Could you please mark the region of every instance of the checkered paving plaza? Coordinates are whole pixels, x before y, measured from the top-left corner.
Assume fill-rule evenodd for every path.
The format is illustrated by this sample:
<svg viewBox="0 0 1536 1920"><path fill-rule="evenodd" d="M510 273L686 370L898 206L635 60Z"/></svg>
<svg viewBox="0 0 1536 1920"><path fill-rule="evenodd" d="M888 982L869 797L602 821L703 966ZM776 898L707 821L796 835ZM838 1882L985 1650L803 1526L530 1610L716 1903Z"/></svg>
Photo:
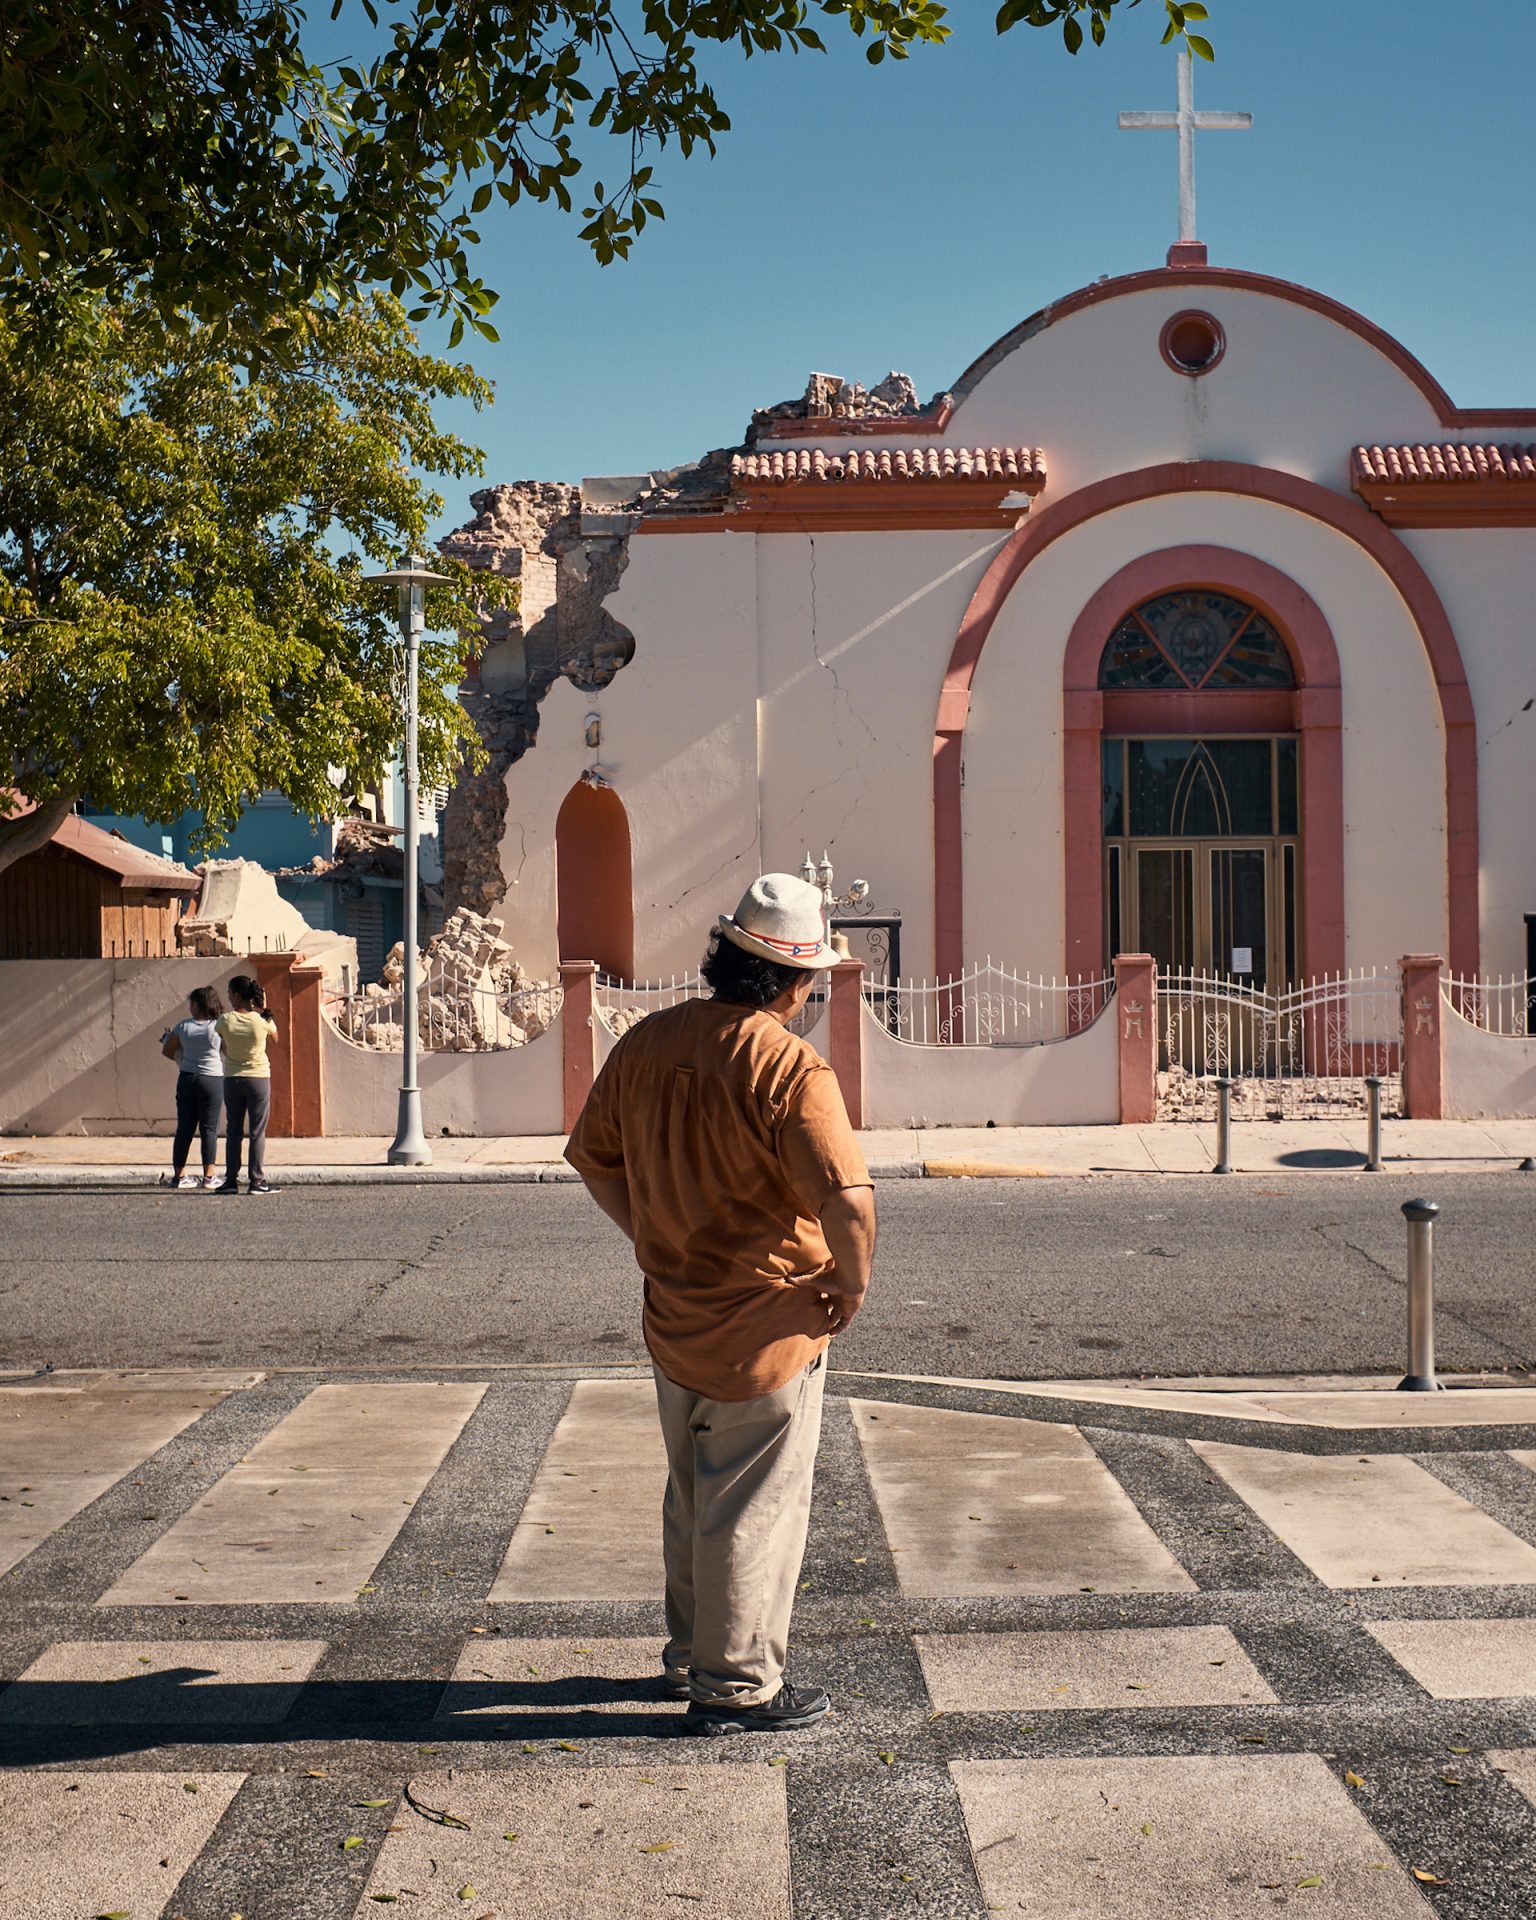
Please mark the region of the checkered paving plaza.
<svg viewBox="0 0 1536 1920"><path fill-rule="evenodd" d="M792 1671L831 1689L836 1712L817 1729L778 1738L680 1738L681 1706L658 1698L660 1448L647 1380L635 1370L481 1369L461 1375L203 1372L65 1373L0 1381L0 1905L4 1919L342 1920L382 1912L525 1920L1019 1914L1042 1920L1227 1920L1282 1908L1337 1920L1536 1915L1536 1391L1490 1388L1425 1401L1374 1393L1158 1393L832 1376Z"/></svg>

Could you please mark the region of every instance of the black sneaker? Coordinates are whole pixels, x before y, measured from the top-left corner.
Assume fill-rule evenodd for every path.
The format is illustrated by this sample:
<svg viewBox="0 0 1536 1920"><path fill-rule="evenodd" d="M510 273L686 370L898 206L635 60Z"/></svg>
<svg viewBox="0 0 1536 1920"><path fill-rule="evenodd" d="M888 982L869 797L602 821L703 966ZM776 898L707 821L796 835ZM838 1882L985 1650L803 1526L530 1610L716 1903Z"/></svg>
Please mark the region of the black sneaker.
<svg viewBox="0 0 1536 1920"><path fill-rule="evenodd" d="M265 1180L251 1181L247 1190L251 1195L268 1194L278 1191Z"/></svg>
<svg viewBox="0 0 1536 1920"><path fill-rule="evenodd" d="M237 1182L226 1179L223 1183L213 1190L217 1193L223 1195L234 1195L239 1193L240 1189Z"/></svg>
<svg viewBox="0 0 1536 1920"><path fill-rule="evenodd" d="M718 1735L786 1732L811 1725L827 1714L831 1703L826 1691L815 1687L798 1687L786 1682L769 1702L743 1708L692 1701L683 1719L684 1730L693 1735Z"/></svg>

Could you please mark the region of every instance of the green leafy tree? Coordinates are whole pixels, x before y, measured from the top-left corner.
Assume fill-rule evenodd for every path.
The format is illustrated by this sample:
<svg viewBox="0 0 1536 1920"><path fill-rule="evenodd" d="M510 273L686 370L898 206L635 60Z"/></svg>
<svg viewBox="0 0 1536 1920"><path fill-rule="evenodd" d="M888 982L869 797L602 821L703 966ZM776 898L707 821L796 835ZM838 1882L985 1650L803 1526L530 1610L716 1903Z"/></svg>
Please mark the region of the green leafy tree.
<svg viewBox="0 0 1536 1920"><path fill-rule="evenodd" d="M286 317L291 342L285 361L249 372L229 363L199 323L167 324L151 302L65 298L43 314L0 316L0 770L36 807L24 815L0 778L0 869L47 839L78 800L164 822L198 808L206 821L199 852L218 846L252 796L276 788L312 817L333 817L341 801L383 778L400 731L400 657L393 594L358 583L369 562L385 566L424 538L443 501L411 469L458 477L480 471L480 452L434 425L433 402L458 396L483 404L489 389L471 370L422 355L398 302L381 295ZM423 784L445 786L478 750L456 695L463 660L452 634L469 630L499 583L438 560L452 582L430 593L421 663Z"/></svg>
<svg viewBox="0 0 1536 1920"><path fill-rule="evenodd" d="M701 64L700 48L733 47L748 57L823 49L816 22L839 21L865 40L869 60L899 59L949 36L945 6L928 0L332 0L352 57L322 63L299 0L10 0L0 12L0 275L16 297L67 269L113 297L142 278L168 322L185 313L239 335L246 352L283 350L293 309L370 284L414 300L412 319L451 313L455 347L467 325L494 339L488 315L497 297L472 266L477 220L495 199L549 201L580 215L582 236L603 263L625 255L648 221L663 217L650 158L661 148L712 151L730 121ZM995 26L1059 29L1071 53L1142 0L1003 0ZM1209 59L1203 4L1161 0L1167 33ZM613 170L583 186L587 135L612 136Z"/></svg>

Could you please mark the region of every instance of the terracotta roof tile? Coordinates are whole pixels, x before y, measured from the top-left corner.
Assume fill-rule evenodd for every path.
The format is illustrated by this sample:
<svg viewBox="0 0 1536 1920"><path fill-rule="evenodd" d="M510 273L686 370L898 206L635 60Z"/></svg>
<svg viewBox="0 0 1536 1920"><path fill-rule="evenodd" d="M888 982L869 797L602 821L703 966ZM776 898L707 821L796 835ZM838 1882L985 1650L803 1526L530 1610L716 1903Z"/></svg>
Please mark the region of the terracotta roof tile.
<svg viewBox="0 0 1536 1920"><path fill-rule="evenodd" d="M1397 484L1459 482L1536 481L1536 445L1447 444L1355 447L1353 461L1355 478L1368 482Z"/></svg>
<svg viewBox="0 0 1536 1920"><path fill-rule="evenodd" d="M1353 489L1388 525L1408 527L1487 526L1536 527L1536 444L1443 443L1354 447L1351 464Z"/></svg>
<svg viewBox="0 0 1536 1920"><path fill-rule="evenodd" d="M961 448L947 447L863 448L836 453L789 448L735 455L730 463L733 483L782 485L953 480L1013 482L1037 493L1045 483L1045 460L1040 448Z"/></svg>

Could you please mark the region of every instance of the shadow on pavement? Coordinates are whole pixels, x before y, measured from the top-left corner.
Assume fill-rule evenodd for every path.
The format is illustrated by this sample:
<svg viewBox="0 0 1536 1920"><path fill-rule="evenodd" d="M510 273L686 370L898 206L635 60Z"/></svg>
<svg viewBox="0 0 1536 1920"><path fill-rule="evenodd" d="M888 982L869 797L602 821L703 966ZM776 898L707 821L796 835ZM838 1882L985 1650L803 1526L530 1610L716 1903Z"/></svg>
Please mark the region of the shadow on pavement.
<svg viewBox="0 0 1536 1920"><path fill-rule="evenodd" d="M451 1742L658 1739L680 1735L683 1703L662 1703L658 1679L616 1680L586 1675L522 1682L482 1680L429 1683L439 1698L436 1719L424 1709L424 1687L418 1680L310 1682L298 1692L290 1684L189 1684L206 1677L207 1669L187 1667L119 1681L16 1681L0 1693L0 1766L33 1766L122 1756L170 1745L258 1745L348 1738L446 1745Z"/></svg>

